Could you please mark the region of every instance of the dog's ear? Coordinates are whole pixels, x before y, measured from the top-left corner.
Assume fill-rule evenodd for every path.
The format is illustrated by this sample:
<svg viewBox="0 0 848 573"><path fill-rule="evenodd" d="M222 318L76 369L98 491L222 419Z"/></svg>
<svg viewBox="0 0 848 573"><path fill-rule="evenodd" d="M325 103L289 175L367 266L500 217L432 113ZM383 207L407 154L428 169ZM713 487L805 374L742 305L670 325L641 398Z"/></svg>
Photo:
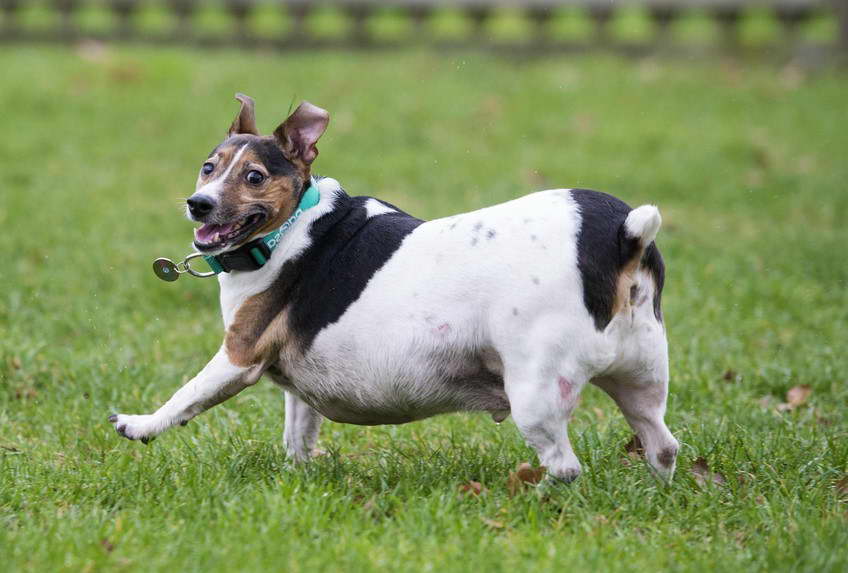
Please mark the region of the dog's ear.
<svg viewBox="0 0 848 573"><path fill-rule="evenodd" d="M240 93L235 93L235 99L241 102L241 107L239 112L229 129L227 137L239 134L246 134L259 135L255 120L254 101L251 97Z"/></svg>
<svg viewBox="0 0 848 573"><path fill-rule="evenodd" d="M299 160L308 165L312 163L318 154L315 144L324 132L329 122L329 116L328 112L304 100L298 107L275 131L274 135L285 156L292 161Z"/></svg>

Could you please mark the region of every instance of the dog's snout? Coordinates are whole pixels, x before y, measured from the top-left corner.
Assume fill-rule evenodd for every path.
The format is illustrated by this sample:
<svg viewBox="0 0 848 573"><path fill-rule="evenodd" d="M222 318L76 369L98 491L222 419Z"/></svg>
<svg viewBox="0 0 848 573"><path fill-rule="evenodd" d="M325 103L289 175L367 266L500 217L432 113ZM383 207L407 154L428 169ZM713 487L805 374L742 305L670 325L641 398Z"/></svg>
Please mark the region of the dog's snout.
<svg viewBox="0 0 848 573"><path fill-rule="evenodd" d="M195 217L202 217L207 215L215 208L215 203L213 199L206 195L196 194L186 200L191 215Z"/></svg>

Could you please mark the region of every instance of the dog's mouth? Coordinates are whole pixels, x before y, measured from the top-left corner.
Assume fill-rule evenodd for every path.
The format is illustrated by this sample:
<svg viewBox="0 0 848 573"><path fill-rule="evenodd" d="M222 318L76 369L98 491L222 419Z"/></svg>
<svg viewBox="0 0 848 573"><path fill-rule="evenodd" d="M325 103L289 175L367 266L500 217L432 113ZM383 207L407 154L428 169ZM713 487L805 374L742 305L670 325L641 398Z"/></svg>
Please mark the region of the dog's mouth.
<svg viewBox="0 0 848 573"><path fill-rule="evenodd" d="M267 220L267 214L263 211L256 211L231 222L221 224L215 223L207 223L194 230L194 245L198 251L205 252L221 250L239 243L262 225Z"/></svg>

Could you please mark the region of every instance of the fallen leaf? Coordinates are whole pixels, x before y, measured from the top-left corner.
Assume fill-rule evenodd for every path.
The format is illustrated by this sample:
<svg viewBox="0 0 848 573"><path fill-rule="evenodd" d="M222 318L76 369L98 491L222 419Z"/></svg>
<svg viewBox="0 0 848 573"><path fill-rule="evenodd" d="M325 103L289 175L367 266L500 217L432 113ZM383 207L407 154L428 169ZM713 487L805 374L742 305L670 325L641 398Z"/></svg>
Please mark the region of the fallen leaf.
<svg viewBox="0 0 848 573"><path fill-rule="evenodd" d="M811 386L807 384L803 384L801 385L797 385L789 389L786 394L786 403L782 403L777 406L778 411L784 412L793 410L799 407L805 403L812 392Z"/></svg>
<svg viewBox="0 0 848 573"><path fill-rule="evenodd" d="M508 481L508 487L509 495L513 496L524 489L528 485L534 485L539 483L543 478L547 469L543 466L535 468L530 464L526 462L519 465L516 471L509 474Z"/></svg>
<svg viewBox="0 0 848 573"><path fill-rule="evenodd" d="M737 375L737 374L734 370L730 369L726 370L722 377L724 381L732 381L736 379Z"/></svg>
<svg viewBox="0 0 848 573"><path fill-rule="evenodd" d="M110 542L107 538L103 538L100 543L107 553L111 553L114 549L114 544Z"/></svg>
<svg viewBox="0 0 848 573"><path fill-rule="evenodd" d="M834 486L837 492L840 496L848 497L848 474L836 481L835 486Z"/></svg>
<svg viewBox="0 0 848 573"><path fill-rule="evenodd" d="M625 451L632 457L634 455L638 457L644 455L644 448L639 437L634 434L624 447Z"/></svg>
<svg viewBox="0 0 848 573"><path fill-rule="evenodd" d="M690 470L698 484L703 487L705 484L710 482L718 485L722 485L726 483L726 479L720 472L711 472L709 466L705 457L699 457L694 462Z"/></svg>
<svg viewBox="0 0 848 573"><path fill-rule="evenodd" d="M483 517L480 517L485 524L494 529L502 529L505 527L503 522L498 521Z"/></svg>
<svg viewBox="0 0 848 573"><path fill-rule="evenodd" d="M833 420L827 416L823 415L820 409L816 408L814 411L815 418L817 423L824 426L830 426L833 424Z"/></svg>
<svg viewBox="0 0 848 573"><path fill-rule="evenodd" d="M15 370L19 369L23 366L19 357L16 356L12 358L12 365Z"/></svg>
<svg viewBox="0 0 848 573"><path fill-rule="evenodd" d="M32 386L21 386L15 389L15 395L16 399L22 400L33 399L38 397L38 391Z"/></svg>
<svg viewBox="0 0 848 573"><path fill-rule="evenodd" d="M803 384L792 387L788 390L786 399L789 404L794 407L797 407L805 403L812 392L811 386L807 384Z"/></svg>
<svg viewBox="0 0 848 573"><path fill-rule="evenodd" d="M460 495L475 496L475 497L483 494L489 491L479 482L472 480L465 484L461 484L458 489L459 489Z"/></svg>

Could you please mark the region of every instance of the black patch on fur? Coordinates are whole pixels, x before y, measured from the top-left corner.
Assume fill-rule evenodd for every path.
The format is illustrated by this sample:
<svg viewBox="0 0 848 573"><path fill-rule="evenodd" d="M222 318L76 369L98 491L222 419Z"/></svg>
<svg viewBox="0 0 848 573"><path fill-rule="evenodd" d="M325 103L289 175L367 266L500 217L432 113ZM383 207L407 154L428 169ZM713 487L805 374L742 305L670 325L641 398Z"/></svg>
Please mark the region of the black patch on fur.
<svg viewBox="0 0 848 573"><path fill-rule="evenodd" d="M296 258L286 262L271 287L273 298L272 308L279 309L288 308L291 329L300 340L303 352L308 350L319 331L337 321L359 297L372 277L396 251L405 237L423 222L382 201L380 202L396 210L368 218L366 204L370 197L351 197L340 190L333 209L313 222L309 232L313 244Z"/></svg>
<svg viewBox="0 0 848 573"><path fill-rule="evenodd" d="M250 149L254 151L268 171L271 176L284 175L292 174L296 172L294 165L288 160L287 160L274 140L270 139L255 139L251 142Z"/></svg>
<svg viewBox="0 0 848 573"><path fill-rule="evenodd" d="M581 226L577 240L578 265L582 280L584 303L592 316L598 330L603 331L611 320L617 280L622 269L639 251L639 241L625 236L623 225L626 218L632 209L624 202L608 194L584 189L571 189L571 195L578 204L581 217ZM658 249L653 243L645 250L640 265L652 274L656 287L653 303L655 316L662 322L661 295L664 279L664 265Z"/></svg>
<svg viewBox="0 0 848 573"><path fill-rule="evenodd" d="M656 288L653 299L653 308L655 316L659 322L663 322L663 317L661 305L662 290L664 285L665 271L665 265L661 253L654 243L652 242L648 247L643 255L641 263L641 267L647 269L652 275Z"/></svg>
<svg viewBox="0 0 848 573"><path fill-rule="evenodd" d="M244 145L248 145L250 150L254 151L268 171L271 176L288 175L296 173L296 169L292 163L285 157L273 138L261 138L251 135L246 135L242 134L233 136L227 139L213 149L209 156L210 157L224 147L240 147Z"/></svg>

